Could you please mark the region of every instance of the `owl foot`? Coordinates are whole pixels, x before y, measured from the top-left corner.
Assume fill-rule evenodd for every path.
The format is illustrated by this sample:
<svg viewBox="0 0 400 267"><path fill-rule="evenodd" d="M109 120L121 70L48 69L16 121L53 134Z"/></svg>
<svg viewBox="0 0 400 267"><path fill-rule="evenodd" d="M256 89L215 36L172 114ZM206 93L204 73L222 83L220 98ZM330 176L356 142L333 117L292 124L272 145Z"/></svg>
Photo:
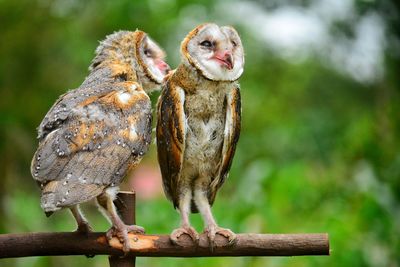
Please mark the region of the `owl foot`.
<svg viewBox="0 0 400 267"><path fill-rule="evenodd" d="M199 243L199 239L200 239L199 235L196 230L192 227L190 226L186 226L188 227L183 227L173 230L173 231L170 235L170 239L173 244L180 246L178 239L181 235L185 234L189 236L197 246Z"/></svg>
<svg viewBox="0 0 400 267"><path fill-rule="evenodd" d="M114 237L117 237L119 240L123 245L123 250L126 255L130 250L130 242L128 234L129 233L144 234L145 232L144 228L140 226L134 225L128 225L122 224L117 226L113 226L106 232L106 236L109 241Z"/></svg>
<svg viewBox="0 0 400 267"><path fill-rule="evenodd" d="M215 246L216 248L215 238L216 234L218 234L228 239L228 243L227 246L231 246L235 244L237 240L236 234L234 233L229 229L219 227L216 225L210 225L212 226L208 226L204 231L204 232L207 236L209 240L210 248L211 251L214 251Z"/></svg>
<svg viewBox="0 0 400 267"><path fill-rule="evenodd" d="M92 228L87 221L85 221L80 223L79 222L77 230L75 232L87 235L94 230Z"/></svg>
<svg viewBox="0 0 400 267"><path fill-rule="evenodd" d="M86 220L84 220L78 224L78 228L75 231L75 233L80 233L78 234L85 235L87 238L89 234L89 233L93 232L93 230L92 228ZM86 254L88 255L84 255L88 258L92 258L96 255Z"/></svg>

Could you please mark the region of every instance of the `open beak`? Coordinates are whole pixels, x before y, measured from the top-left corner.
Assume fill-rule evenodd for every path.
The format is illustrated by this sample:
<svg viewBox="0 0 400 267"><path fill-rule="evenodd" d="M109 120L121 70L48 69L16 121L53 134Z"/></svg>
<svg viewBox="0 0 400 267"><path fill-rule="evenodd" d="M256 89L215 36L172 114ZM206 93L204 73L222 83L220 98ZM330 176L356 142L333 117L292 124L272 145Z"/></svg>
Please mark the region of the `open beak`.
<svg viewBox="0 0 400 267"><path fill-rule="evenodd" d="M218 52L214 54L213 59L217 60L219 62L225 67L229 70L232 70L234 66L233 57L231 51L227 50L226 50L222 52Z"/></svg>
<svg viewBox="0 0 400 267"><path fill-rule="evenodd" d="M169 72L170 68L168 64L164 61L161 59L156 59L155 62L156 67L165 75Z"/></svg>

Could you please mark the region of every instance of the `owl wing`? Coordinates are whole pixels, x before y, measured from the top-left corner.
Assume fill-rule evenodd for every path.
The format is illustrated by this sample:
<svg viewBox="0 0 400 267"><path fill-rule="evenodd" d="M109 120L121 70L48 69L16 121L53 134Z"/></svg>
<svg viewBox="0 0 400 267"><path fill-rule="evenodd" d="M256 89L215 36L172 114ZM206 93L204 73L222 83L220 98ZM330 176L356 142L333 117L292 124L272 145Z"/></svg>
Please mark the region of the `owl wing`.
<svg viewBox="0 0 400 267"><path fill-rule="evenodd" d="M157 138L158 159L161 170L164 190L168 198L173 201L174 207L178 207L178 185L183 159L185 144L186 128L184 108L185 94L184 90L178 86L174 86L167 82L164 87L158 103Z"/></svg>
<svg viewBox="0 0 400 267"><path fill-rule="evenodd" d="M129 168L137 164L147 150L151 137L151 104L149 99L138 83L128 82L102 85L95 89L96 92L79 101L67 94L54 105L45 118L40 127L44 134L40 141L38 149L32 161L31 170L33 176L42 186L42 207L46 210L55 210L63 206L68 206L86 201L100 194L105 187L119 184ZM54 122L49 122L53 114L67 106L66 114Z"/></svg>
<svg viewBox="0 0 400 267"><path fill-rule="evenodd" d="M211 183L209 194L209 202L212 206L213 201L214 202L217 190L222 186L228 176L236 148L237 143L240 135L241 123L241 101L240 90L238 86L236 86L226 95L226 113L224 133L224 138L222 150L222 156L219 169L219 174Z"/></svg>
<svg viewBox="0 0 400 267"><path fill-rule="evenodd" d="M114 89L111 87L99 86L98 90L91 88L83 88L81 87L67 92L59 97L59 98L50 109L43 119L38 128L38 138L41 142L47 135L57 129L62 127L66 120L70 120L74 115L75 108L81 103L91 98L97 98L112 91Z"/></svg>
<svg viewBox="0 0 400 267"><path fill-rule="evenodd" d="M125 75L129 76L129 67L127 68L121 67L121 64L108 64L108 65L93 72L86 78L84 82L79 88L71 90L59 97L59 98L50 109L42 121L38 129L38 139L41 140L48 134L59 127L66 120L73 116L74 108L85 103L90 103L94 101L98 98L116 90L114 81L117 81L119 76Z"/></svg>

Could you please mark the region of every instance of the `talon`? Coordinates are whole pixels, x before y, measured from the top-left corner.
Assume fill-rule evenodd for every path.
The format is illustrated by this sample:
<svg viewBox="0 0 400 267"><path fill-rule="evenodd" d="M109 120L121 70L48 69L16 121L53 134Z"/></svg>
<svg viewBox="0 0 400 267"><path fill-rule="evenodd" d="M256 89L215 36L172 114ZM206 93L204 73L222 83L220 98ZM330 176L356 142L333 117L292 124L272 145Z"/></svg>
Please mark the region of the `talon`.
<svg viewBox="0 0 400 267"><path fill-rule="evenodd" d="M235 244L237 242L237 238L235 233L234 233L229 229L223 228L216 226L208 226L204 231L205 234L207 234L209 241L210 249L213 253L215 246L216 248L215 238L216 234L218 234L228 239L228 241L227 246L231 246Z"/></svg>
<svg viewBox="0 0 400 267"><path fill-rule="evenodd" d="M234 233L229 229L222 228L218 228L216 234L223 236L228 239L228 246L234 245L237 241L237 238L235 233Z"/></svg>
<svg viewBox="0 0 400 267"><path fill-rule="evenodd" d="M181 246L178 241L179 237L184 234L188 235L197 246L199 243L200 238L198 233L197 232L194 228L189 226L190 227L183 227L173 230L173 231L170 235L170 239L172 243L176 245Z"/></svg>
<svg viewBox="0 0 400 267"><path fill-rule="evenodd" d="M216 244L215 243L216 228L214 227L207 227L204 231L204 232L207 236L209 240L209 244L211 252L213 252Z"/></svg>
<svg viewBox="0 0 400 267"><path fill-rule="evenodd" d="M143 227L135 225L128 225L127 228L127 232L130 233L141 234L145 234L145 229Z"/></svg>
<svg viewBox="0 0 400 267"><path fill-rule="evenodd" d="M116 233L115 231L116 231L114 227L112 227L106 232L106 236L107 240L108 240L110 241Z"/></svg>
<svg viewBox="0 0 400 267"><path fill-rule="evenodd" d="M119 227L119 229L114 226L113 226L106 232L106 236L109 242L113 237L114 237L118 238L120 242L123 246L122 248L126 256L130 249L130 242L128 234L130 232L140 234L144 234L145 232L144 228L136 225L124 225Z"/></svg>

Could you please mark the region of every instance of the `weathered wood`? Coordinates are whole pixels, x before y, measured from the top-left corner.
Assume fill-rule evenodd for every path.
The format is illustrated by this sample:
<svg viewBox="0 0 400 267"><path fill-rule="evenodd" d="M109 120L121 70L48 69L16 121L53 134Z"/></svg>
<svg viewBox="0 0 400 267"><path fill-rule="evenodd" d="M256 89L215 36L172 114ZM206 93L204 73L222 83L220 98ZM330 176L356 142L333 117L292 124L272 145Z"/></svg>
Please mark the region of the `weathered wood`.
<svg viewBox="0 0 400 267"><path fill-rule="evenodd" d="M124 223L129 225L134 224L136 220L135 215L135 192L129 191L130 192L122 191L117 194L117 197L114 203L120 216ZM136 257L132 256L123 257L112 255L109 257L109 261L110 267L135 267Z"/></svg>
<svg viewBox="0 0 400 267"><path fill-rule="evenodd" d="M212 253L209 248L206 236L202 235L198 247L193 243L190 238L184 235L180 237L181 246L174 245L171 243L168 235L139 235L129 234L131 241L131 251L130 256L165 257L204 257L227 256L289 256L312 255L329 255L329 240L327 234L237 234L237 244L230 247L226 246L227 241L224 237L217 235L216 240L217 246ZM117 238L112 239L109 246L104 233L91 233L86 236L78 233L23 233L21 234L8 234L0 235L0 258L59 255L108 255L123 256L122 246Z"/></svg>

